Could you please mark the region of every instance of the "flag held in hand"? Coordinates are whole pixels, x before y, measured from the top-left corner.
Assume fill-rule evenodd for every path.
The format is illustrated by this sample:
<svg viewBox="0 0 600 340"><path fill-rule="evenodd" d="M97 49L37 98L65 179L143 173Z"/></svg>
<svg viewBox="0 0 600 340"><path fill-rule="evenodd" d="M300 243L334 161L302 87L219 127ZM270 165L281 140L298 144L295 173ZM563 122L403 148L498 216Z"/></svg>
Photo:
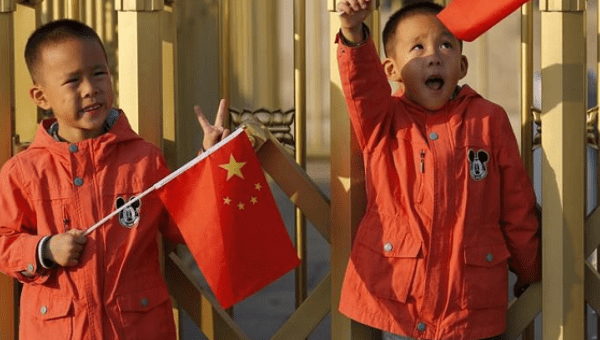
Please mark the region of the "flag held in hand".
<svg viewBox="0 0 600 340"><path fill-rule="evenodd" d="M489 29L528 1L528 0L454 0L436 16L459 40L472 41L484 33Z"/></svg>
<svg viewBox="0 0 600 340"><path fill-rule="evenodd" d="M172 217L178 225L189 248L213 292L223 308L228 308L263 288L297 266L300 262L286 229L259 162L247 135L238 131L222 144L203 159L159 189L158 194Z"/></svg>

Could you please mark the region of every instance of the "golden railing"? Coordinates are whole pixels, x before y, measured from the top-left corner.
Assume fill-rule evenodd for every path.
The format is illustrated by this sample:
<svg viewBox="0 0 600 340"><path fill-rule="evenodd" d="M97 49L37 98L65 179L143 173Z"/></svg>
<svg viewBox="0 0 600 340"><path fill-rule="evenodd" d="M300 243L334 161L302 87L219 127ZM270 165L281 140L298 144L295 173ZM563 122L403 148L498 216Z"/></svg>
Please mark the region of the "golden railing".
<svg viewBox="0 0 600 340"><path fill-rule="evenodd" d="M509 306L507 339L535 339L535 328L529 325L541 311L543 339L585 339L585 303L600 311L600 273L585 260L600 246L600 213L598 209L585 216L586 145L597 143L597 108L588 112L586 105L586 57L585 2L581 0L540 0L541 35L542 109L533 116L533 27L534 3L530 2L522 8L521 144L524 163L533 175L532 149L537 146L542 153L543 282L532 286ZM67 17L80 19L96 29L105 43L119 98L119 106L125 109L132 124L144 138L162 147L172 167L181 163L181 157L193 149L186 141L186 131L180 126L190 110L180 110L178 77L182 76L179 70L175 7L178 2L157 0L0 0L0 142L0 164L19 150L24 142L31 140L41 114L24 94L31 83L21 55L26 38L35 27L52 19ZM306 217L331 246L331 270L309 295L306 286L306 261L296 274L296 310L274 335L273 339L305 339L329 312L332 313L332 339L375 339L379 332L349 320L337 312L341 284L350 252L354 233L365 207L363 163L347 117L335 59L335 46L332 40L339 27L334 0L326 0L330 12L331 144L331 201L321 193L305 172L306 152L306 132L305 6L304 1L294 0L295 64L295 126L293 145L284 146L265 128L251 130L260 145L257 153L265 170L290 198L296 207L296 239L301 259L306 259ZM167 245L164 263L165 273L176 308L185 310L209 339L248 339L228 312L222 310L191 274L186 264ZM18 283L0 274L0 339L16 339L18 323ZM223 60L228 60L234 44L230 41L232 6L229 0L222 0L218 2L219 18L219 50ZM231 99L232 71L230 62L221 62L219 69L219 96ZM379 19L377 12L369 19L375 41L379 41ZM534 120L539 130L543 125L543 134L533 131ZM263 110L272 115L287 112ZM261 110L248 110L252 115Z"/></svg>

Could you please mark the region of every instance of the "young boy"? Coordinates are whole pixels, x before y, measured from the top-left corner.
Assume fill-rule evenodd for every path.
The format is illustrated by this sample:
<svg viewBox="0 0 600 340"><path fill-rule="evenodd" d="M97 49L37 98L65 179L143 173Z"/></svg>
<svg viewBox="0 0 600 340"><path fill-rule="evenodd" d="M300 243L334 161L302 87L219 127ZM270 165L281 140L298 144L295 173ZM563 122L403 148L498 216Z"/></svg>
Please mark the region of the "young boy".
<svg viewBox="0 0 600 340"><path fill-rule="evenodd" d="M433 3L419 3L406 6L391 17L384 28L383 37L386 58L381 62L363 20L371 13L373 0L345 0L338 3L342 31L338 35L338 63L351 121L364 157L368 207L357 232L341 295L340 311L352 319L384 331L384 339L482 339L499 336L506 328L508 265L518 276L517 291L540 278L538 221L535 214L533 189L520 157L517 143L505 111L500 107L484 99L467 85L457 86L458 81L467 74L468 60L462 54L462 44L435 17L443 8ZM391 95L388 80L400 83L400 91Z"/></svg>
<svg viewBox="0 0 600 340"><path fill-rule="evenodd" d="M20 307L20 340L53 339L175 339L176 335L169 294L160 269L157 232L173 242L183 243L183 239L157 197L148 196L87 236L82 235L85 230L168 174L166 163L159 149L139 137L131 128L123 112L112 108L113 94L105 50L97 34L88 26L72 20L59 20L40 27L32 34L27 43L25 57L33 82L30 92L31 99L41 108L52 112L54 119L42 121L34 141L29 148L10 159L0 171L0 270L24 283ZM196 107L199 118L206 133L203 146L210 147L226 133L221 126L211 126Z"/></svg>

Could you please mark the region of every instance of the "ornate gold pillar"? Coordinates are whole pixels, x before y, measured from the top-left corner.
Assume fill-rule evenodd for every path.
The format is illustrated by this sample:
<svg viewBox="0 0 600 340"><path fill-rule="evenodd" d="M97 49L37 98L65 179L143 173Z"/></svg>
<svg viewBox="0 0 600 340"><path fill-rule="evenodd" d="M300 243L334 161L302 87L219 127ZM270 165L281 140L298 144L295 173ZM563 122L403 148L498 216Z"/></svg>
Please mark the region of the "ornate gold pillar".
<svg viewBox="0 0 600 340"><path fill-rule="evenodd" d="M540 0L541 24L542 107L541 121L543 128L541 140L542 148L542 198L543 206L542 259L543 269L542 338L547 339L583 339L585 326L584 277L584 241L586 145L586 97L585 72L586 58L584 0L579 0Z"/></svg>

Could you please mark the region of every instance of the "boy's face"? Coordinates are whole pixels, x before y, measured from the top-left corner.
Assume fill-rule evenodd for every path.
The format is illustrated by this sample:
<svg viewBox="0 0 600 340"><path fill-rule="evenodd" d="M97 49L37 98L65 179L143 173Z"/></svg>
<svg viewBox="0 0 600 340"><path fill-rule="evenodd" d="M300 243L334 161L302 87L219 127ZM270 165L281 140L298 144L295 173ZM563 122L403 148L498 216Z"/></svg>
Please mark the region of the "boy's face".
<svg viewBox="0 0 600 340"><path fill-rule="evenodd" d="M384 67L389 79L400 83L407 98L430 111L434 111L442 107L451 97L459 80L466 75L468 66L467 59L463 56L459 40L453 36L433 14L427 13L415 13L401 21L396 28L393 49L390 57L384 60Z"/></svg>
<svg viewBox="0 0 600 340"><path fill-rule="evenodd" d="M35 103L43 109L52 111L59 124L59 133L60 137L72 143L95 137L102 133L102 126L108 115L113 103L114 97L108 65L102 47L94 40L73 38L42 47L39 63L36 67L36 82L30 90L30 96Z"/></svg>

